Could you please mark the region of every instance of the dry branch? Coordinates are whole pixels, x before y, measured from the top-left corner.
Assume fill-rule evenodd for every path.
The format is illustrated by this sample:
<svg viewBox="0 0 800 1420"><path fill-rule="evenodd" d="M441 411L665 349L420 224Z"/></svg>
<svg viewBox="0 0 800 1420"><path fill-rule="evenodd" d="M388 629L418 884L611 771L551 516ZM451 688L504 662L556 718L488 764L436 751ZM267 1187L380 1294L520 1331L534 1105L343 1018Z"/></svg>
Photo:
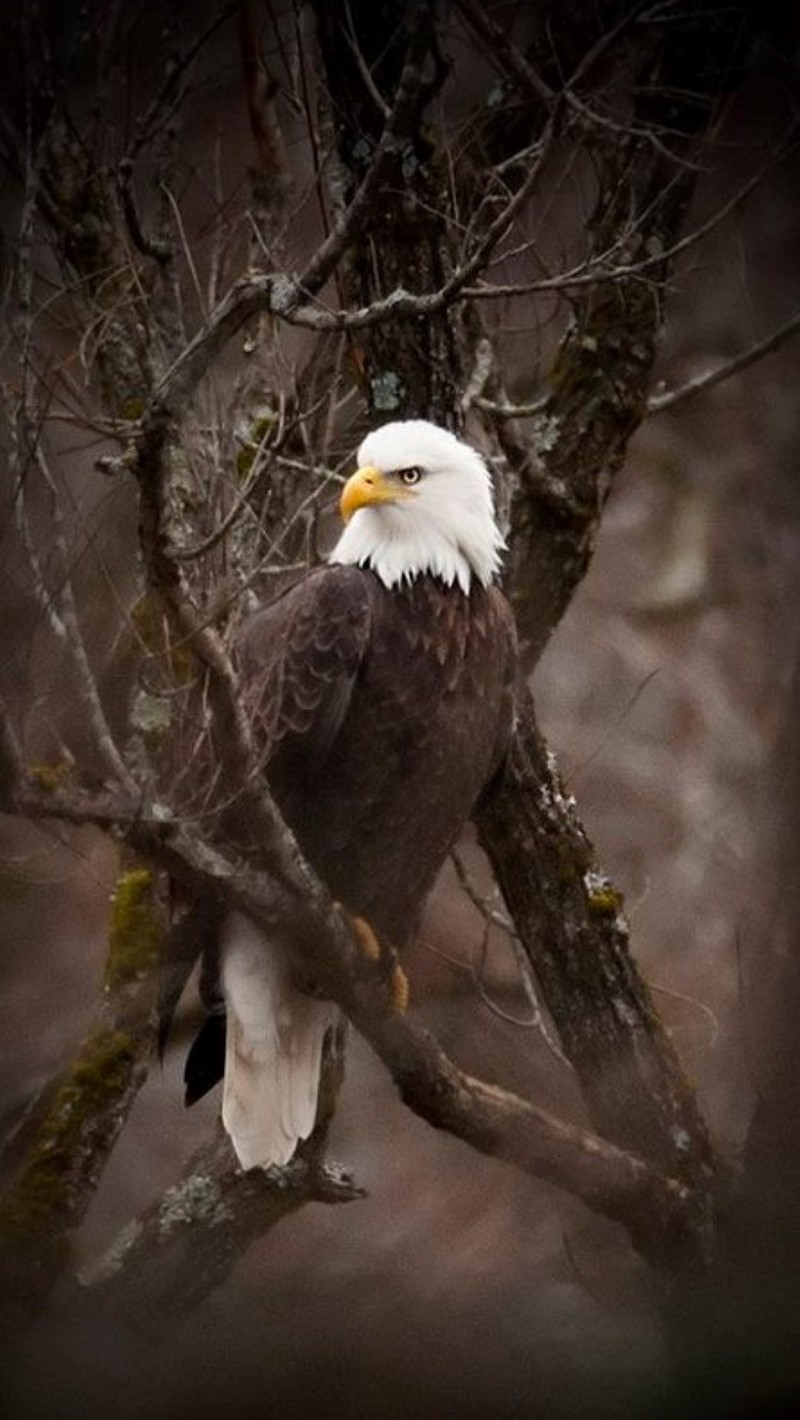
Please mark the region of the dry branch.
<svg viewBox="0 0 800 1420"><path fill-rule="evenodd" d="M648 413L657 414L711 389L756 363L780 347L800 330L800 312L796 312L790 319L761 340L752 344L737 355L678 387L651 395L647 404Z"/></svg>
<svg viewBox="0 0 800 1420"><path fill-rule="evenodd" d="M661 1269L697 1266L704 1255L703 1216L687 1186L654 1170L641 1158L559 1119L511 1093L463 1074L446 1056L429 1032L411 1019L391 1014L391 960L369 970L345 916L333 906L325 889L298 857L289 834L280 855L265 848L259 869L225 852L182 825L142 817L127 821L107 798L79 797L64 791L46 797L24 780L15 786L5 806L32 817L65 817L113 826L134 848L179 880L224 894L228 901L269 932L291 921L307 969L325 993L336 1000L390 1070L405 1103L435 1127L444 1128L481 1150L572 1192L590 1206L625 1224L638 1247ZM7 781L14 767L5 765Z"/></svg>
<svg viewBox="0 0 800 1420"><path fill-rule="evenodd" d="M482 803L477 818L479 832L568 1057L577 1072L594 1126L622 1147L636 1150L666 1173L684 1180L708 1200L717 1171L713 1150L697 1102L631 956L622 897L602 871L535 722L532 704L523 698L512 748L501 779Z"/></svg>
<svg viewBox="0 0 800 1420"><path fill-rule="evenodd" d="M225 1280L234 1264L252 1242L263 1237L284 1218L310 1202L340 1204L358 1200L365 1195L346 1171L312 1158L296 1157L286 1168L243 1172L231 1166L231 1151L226 1139L204 1146L191 1161L182 1178L119 1235L108 1251L81 1275L81 1282L105 1309L111 1304L133 1319L139 1329L159 1333L182 1318Z"/></svg>
<svg viewBox="0 0 800 1420"><path fill-rule="evenodd" d="M21 1305L42 1300L69 1263L70 1236L82 1221L132 1105L150 1069L155 1041L155 973L161 942L167 932L167 915L156 874L135 865L119 877L111 915L108 953L95 1020L68 1065L45 1089L26 1119L15 1148L25 1144L24 1162L0 1202L0 1250L3 1260L1 1301ZM12 758L3 767L7 784L17 775ZM6 731L3 748L14 750ZM50 793L40 791L43 808Z"/></svg>

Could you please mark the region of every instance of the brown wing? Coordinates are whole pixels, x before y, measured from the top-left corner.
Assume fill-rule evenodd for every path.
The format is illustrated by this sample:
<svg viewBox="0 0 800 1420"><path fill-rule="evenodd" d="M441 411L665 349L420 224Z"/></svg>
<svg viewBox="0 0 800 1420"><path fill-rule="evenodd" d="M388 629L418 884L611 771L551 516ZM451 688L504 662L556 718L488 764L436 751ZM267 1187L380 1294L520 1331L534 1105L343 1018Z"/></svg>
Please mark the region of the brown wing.
<svg viewBox="0 0 800 1420"><path fill-rule="evenodd" d="M323 759L346 715L355 679L366 649L370 632L370 605L363 571L349 567L333 567L315 570L273 603L247 619L240 634L239 653L244 704L267 762L283 742L290 741L292 754L301 756L308 770Z"/></svg>
<svg viewBox="0 0 800 1420"><path fill-rule="evenodd" d="M298 778L302 784L323 760L346 716L356 676L369 640L371 614L365 574L357 568L337 567L315 570L243 624L237 647L244 707L250 717L274 788L284 803L287 788ZM162 1053L177 1001L198 955L203 954L205 974L213 985L217 977L218 903L199 895L179 923L161 971L159 1010L159 1042ZM202 1096L222 1075L225 1048L224 1017L212 1014L192 1047L186 1068L187 1104ZM236 804L228 810L237 832L246 832L246 826L236 822Z"/></svg>
<svg viewBox="0 0 800 1420"><path fill-rule="evenodd" d="M503 765L510 747L515 718L518 668L518 640L514 615L510 605L498 587L491 587L487 598L493 625L492 634L498 639L501 688L500 694L497 732L490 772L480 792L485 791Z"/></svg>
<svg viewBox="0 0 800 1420"><path fill-rule="evenodd" d="M352 687L347 714L327 754L310 774L282 751L269 766L270 781L305 854L335 896L353 912L368 918L379 935L400 948L412 934L425 897L454 839L507 750L512 715L513 625L509 608L500 595L476 586L468 598L431 578L420 578L410 585L387 590L375 575L363 574L371 609L369 644Z"/></svg>

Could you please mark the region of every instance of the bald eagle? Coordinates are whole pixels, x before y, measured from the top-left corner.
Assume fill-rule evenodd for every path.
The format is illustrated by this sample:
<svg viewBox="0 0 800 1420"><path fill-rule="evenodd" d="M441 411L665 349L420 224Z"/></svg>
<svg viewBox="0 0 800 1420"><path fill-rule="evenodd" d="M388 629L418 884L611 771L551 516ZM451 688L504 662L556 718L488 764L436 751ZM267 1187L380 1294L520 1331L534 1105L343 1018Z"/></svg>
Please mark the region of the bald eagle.
<svg viewBox="0 0 800 1420"><path fill-rule="evenodd" d="M339 505L345 528L328 561L245 621L237 647L242 691L273 795L309 862L348 912L367 921L379 940L400 951L414 937L427 894L458 833L506 753L511 727L516 653L512 614L495 581L504 542L494 516L490 476L481 455L447 431L419 419L384 424L365 439L358 452L358 471L345 483ZM187 1102L198 1097L220 1076L224 1046L223 1121L243 1168L286 1163L315 1124L323 1042L338 1010L298 984L288 942L267 941L256 925L239 912L228 912L221 924L218 958L224 1013L208 1020L186 1062Z"/></svg>

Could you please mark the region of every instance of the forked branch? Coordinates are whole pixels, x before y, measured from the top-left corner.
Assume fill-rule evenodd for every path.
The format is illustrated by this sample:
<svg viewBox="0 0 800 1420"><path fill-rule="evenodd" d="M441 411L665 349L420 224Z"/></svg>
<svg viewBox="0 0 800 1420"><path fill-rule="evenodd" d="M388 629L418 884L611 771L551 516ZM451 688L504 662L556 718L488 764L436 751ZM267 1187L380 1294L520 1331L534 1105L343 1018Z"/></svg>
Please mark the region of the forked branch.
<svg viewBox="0 0 800 1420"><path fill-rule="evenodd" d="M44 795L7 759L2 768L9 791L4 807L32 818L64 818L104 823L175 878L219 893L270 933L277 923L296 922L306 969L332 999L336 1000L390 1070L405 1103L434 1127L445 1129L481 1150L565 1189L626 1226L640 1249L661 1269L698 1265L704 1250L704 1214L688 1186L659 1173L638 1156L559 1119L518 1096L465 1074L447 1057L431 1034L411 1018L391 1011L391 961L368 970L348 920L299 856L287 830L280 855L267 849L257 869L227 849L204 840L186 825L143 817L125 818L107 797L75 796L64 790Z"/></svg>

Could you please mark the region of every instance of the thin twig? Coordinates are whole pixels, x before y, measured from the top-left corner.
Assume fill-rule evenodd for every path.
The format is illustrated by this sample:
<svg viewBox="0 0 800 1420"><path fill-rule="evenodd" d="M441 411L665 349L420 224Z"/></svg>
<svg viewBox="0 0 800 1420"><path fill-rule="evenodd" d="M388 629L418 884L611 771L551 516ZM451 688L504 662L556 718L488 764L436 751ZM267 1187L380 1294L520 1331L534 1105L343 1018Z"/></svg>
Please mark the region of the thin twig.
<svg viewBox="0 0 800 1420"><path fill-rule="evenodd" d="M162 182L161 190L167 201L174 220L200 309L204 319L208 317L205 296L196 266L190 244L188 240L179 206L173 192Z"/></svg>
<svg viewBox="0 0 800 1420"><path fill-rule="evenodd" d="M531 1013L527 1020L522 1020L501 1009L486 990L482 969L476 973L474 963L469 964L471 973L482 999L489 1009L509 1023L524 1029L535 1029L541 1036L550 1053L563 1065L571 1068L570 1063L555 1039L545 1020L536 986L530 961L508 916L489 907L488 903L477 891L459 852L454 847L450 855L459 882L471 902L484 920L486 927L494 926L499 928L508 942L514 957L520 983ZM484 937L483 969L488 938Z"/></svg>
<svg viewBox="0 0 800 1420"><path fill-rule="evenodd" d="M133 138L123 159L132 165L143 148L176 109L184 94L184 81L195 59L214 34L239 8L241 0L228 0L180 56L170 56L166 66L166 75L157 94L144 114L137 123Z"/></svg>
<svg viewBox="0 0 800 1420"><path fill-rule="evenodd" d="M707 391L757 362L782 345L800 330L800 310L787 321L766 337L750 346L738 355L724 362L710 371L698 376L675 389L652 395L648 400L647 407L648 414L658 414L698 395Z"/></svg>
<svg viewBox="0 0 800 1420"><path fill-rule="evenodd" d="M136 783L115 741L106 717L95 677L86 650L75 603L69 568L69 557L64 536L61 502L45 456L41 438L41 428L33 423L30 409L21 408L17 416L9 419L12 443L11 464L15 489L13 501L17 531L30 568L32 593L52 632L70 657L77 679L81 702L86 711L96 747L108 770L129 793L136 794ZM48 587L46 576L36 547L30 535L27 507L27 486L33 467L37 467L52 498L53 514L52 539L62 567L57 597ZM24 459L20 444L20 424L25 431L33 455ZM26 391L23 387L22 400L26 400Z"/></svg>
<svg viewBox="0 0 800 1420"><path fill-rule="evenodd" d="M402 137L423 84L421 65L425 50L422 26L415 24L413 13L408 22L411 35L408 56L401 74L392 106L366 173L349 204L296 282L297 295L307 300L316 296L335 269L378 190L388 163ZM416 5L413 10L417 12L423 7Z"/></svg>
<svg viewBox="0 0 800 1420"><path fill-rule="evenodd" d="M347 22L344 31L345 39L355 59L361 77L370 96L385 120L389 119L391 112L390 108L377 88L371 72L358 42L349 1L345 0L345 9Z"/></svg>

